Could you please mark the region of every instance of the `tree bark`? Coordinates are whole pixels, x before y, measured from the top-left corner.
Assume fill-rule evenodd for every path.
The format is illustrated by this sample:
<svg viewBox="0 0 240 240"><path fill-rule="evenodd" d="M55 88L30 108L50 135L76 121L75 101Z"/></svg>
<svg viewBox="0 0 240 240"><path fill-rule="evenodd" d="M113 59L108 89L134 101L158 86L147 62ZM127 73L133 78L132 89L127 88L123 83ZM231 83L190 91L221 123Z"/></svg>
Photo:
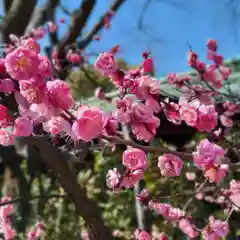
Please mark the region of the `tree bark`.
<svg viewBox="0 0 240 240"><path fill-rule="evenodd" d="M9 40L9 36L10 34L14 34L18 36L22 36L29 22L29 20L33 12L37 2L37 0L14 0L9 10L6 15L5 20L4 18L4 23L0 25L0 29L2 33L2 37L4 42L8 42Z"/></svg>
<svg viewBox="0 0 240 240"><path fill-rule="evenodd" d="M75 205L77 213L82 217L88 226L90 231L90 239L95 240L108 240L112 239L111 230L107 227L105 225L98 207L97 203L87 197L86 190L80 186L77 182L76 176L72 172L67 160L61 154L51 143L47 141L45 137L41 137L37 138L30 138L29 141L30 143L39 154L45 163L53 173L63 187L66 192L71 198Z"/></svg>

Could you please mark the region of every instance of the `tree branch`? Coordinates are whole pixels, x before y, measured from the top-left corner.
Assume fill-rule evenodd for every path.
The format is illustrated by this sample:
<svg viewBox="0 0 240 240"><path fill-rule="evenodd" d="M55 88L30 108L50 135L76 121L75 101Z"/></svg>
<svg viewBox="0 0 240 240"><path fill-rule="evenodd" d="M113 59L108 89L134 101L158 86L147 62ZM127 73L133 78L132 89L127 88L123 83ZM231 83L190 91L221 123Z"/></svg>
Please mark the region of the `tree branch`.
<svg viewBox="0 0 240 240"><path fill-rule="evenodd" d="M105 17L106 14L104 14L99 20L98 22L92 29L85 38L78 43L78 47L81 49L83 49L89 45L93 39L96 34L102 29L104 25L104 21ZM112 4L107 12L112 12L110 11L116 12L126 0L115 0L113 4Z"/></svg>
<svg viewBox="0 0 240 240"><path fill-rule="evenodd" d="M9 34L14 34L18 36L20 36L24 34L25 29L28 24L30 18L37 2L37 0L14 0L14 1L5 18L4 23L0 25L0 29L2 33L3 39L3 41L8 42L9 40Z"/></svg>
<svg viewBox="0 0 240 240"><path fill-rule="evenodd" d="M4 13L7 14L7 13L10 9L14 0L3 0L2 4L3 4Z"/></svg>
<svg viewBox="0 0 240 240"><path fill-rule="evenodd" d="M48 21L52 21L53 16L56 8L60 2L60 0L46 0L45 4L42 6L38 8L36 8L29 23L25 32L26 34L30 33L32 29L36 28L42 25Z"/></svg>
<svg viewBox="0 0 240 240"><path fill-rule="evenodd" d="M183 152L175 151L169 149L164 147L159 147L145 146L137 143L131 140L124 139L114 136L107 136L105 135L101 137L106 140L115 144L120 144L135 147L144 150L145 152L149 152L161 154L166 153L171 153L183 158L187 160L191 160L192 158L192 154Z"/></svg>
<svg viewBox="0 0 240 240"><path fill-rule="evenodd" d="M81 32L85 25L96 3L96 0L83 0L79 10L75 11L72 15L71 24L70 22L69 30L65 37L64 36L62 40L60 40L58 47L58 51L60 58L64 51L64 47L70 44L74 43L78 36L81 35Z"/></svg>
<svg viewBox="0 0 240 240"><path fill-rule="evenodd" d="M90 238L94 240L103 240L112 239L111 233L109 229L105 226L98 208L96 202L90 200L87 196L86 190L80 186L77 182L76 176L72 172L67 160L63 157L59 151L47 141L46 137L41 137L37 138L29 138L29 142L38 153L49 168L58 179L60 183L63 187L65 191L71 198L75 205L77 211L79 215L83 217L84 220L89 227L90 231Z"/></svg>

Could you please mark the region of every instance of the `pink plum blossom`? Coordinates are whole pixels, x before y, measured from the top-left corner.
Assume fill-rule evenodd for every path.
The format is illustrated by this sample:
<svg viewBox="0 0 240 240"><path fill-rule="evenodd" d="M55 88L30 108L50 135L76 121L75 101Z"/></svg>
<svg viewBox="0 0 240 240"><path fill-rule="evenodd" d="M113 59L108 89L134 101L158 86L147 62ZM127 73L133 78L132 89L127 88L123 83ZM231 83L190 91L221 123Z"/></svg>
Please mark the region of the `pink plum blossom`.
<svg viewBox="0 0 240 240"><path fill-rule="evenodd" d="M201 141L197 147L197 151L193 153L194 161L194 163L196 166L204 171L206 170L214 164L216 164L220 163L220 161L224 156L225 152L224 149L217 145L213 143L206 139L205 139Z"/></svg>
<svg viewBox="0 0 240 240"><path fill-rule="evenodd" d="M183 218L182 220L181 218L178 224L179 228L188 236L191 238L195 238L200 234L196 231L196 227L194 225L189 222L189 220Z"/></svg>
<svg viewBox="0 0 240 240"><path fill-rule="evenodd" d="M38 79L34 78L32 78L28 80L22 80L19 85L20 87L20 92L22 95L30 104L34 103L39 104L37 103L42 103L46 97L47 90L44 84L38 82Z"/></svg>
<svg viewBox="0 0 240 240"><path fill-rule="evenodd" d="M31 120L29 118L25 117L17 117L19 118L15 119L14 125L14 129L13 132L14 136L28 137L28 136L32 135L33 129L33 124Z"/></svg>
<svg viewBox="0 0 240 240"><path fill-rule="evenodd" d="M123 165L129 169L130 170L143 169L144 171L147 167L147 157L144 151L141 150L136 148L130 148L132 149L125 150L123 153L122 157L122 161Z"/></svg>
<svg viewBox="0 0 240 240"><path fill-rule="evenodd" d="M65 82L61 80L57 79L58 80L48 81L47 83L48 95L54 107L66 110L73 106L74 105L74 101L70 91L70 86Z"/></svg>
<svg viewBox="0 0 240 240"><path fill-rule="evenodd" d="M121 186L126 188L130 188L132 187L142 179L143 179L144 175L144 171L141 169L137 169L139 170L134 170L130 172L125 176L123 178L121 184Z"/></svg>
<svg viewBox="0 0 240 240"><path fill-rule="evenodd" d="M120 180L120 176L121 176L119 172L118 172L116 168L112 169L110 169L107 174L106 179L106 183L109 188L114 188L118 186Z"/></svg>
<svg viewBox="0 0 240 240"><path fill-rule="evenodd" d="M186 177L189 181L193 181L196 180L196 176L197 177L195 172L186 172L185 177L186 175Z"/></svg>
<svg viewBox="0 0 240 240"><path fill-rule="evenodd" d="M115 61L114 56L112 53L108 52L104 52L104 53L99 54L98 58L96 60L94 65L96 69L103 73L105 75L110 75L112 73L116 72L117 68L117 65Z"/></svg>
<svg viewBox="0 0 240 240"><path fill-rule="evenodd" d="M39 74L40 74L45 77L47 77L51 76L52 72L52 65L48 58L45 56L43 56L39 55L40 64L39 65Z"/></svg>
<svg viewBox="0 0 240 240"><path fill-rule="evenodd" d="M162 175L165 176L170 177L175 176L179 176L182 168L183 166L183 162L181 158L177 156L170 153L166 153L168 154L164 154L158 158L158 166L160 170Z"/></svg>
<svg viewBox="0 0 240 240"><path fill-rule="evenodd" d="M77 116L77 120L74 122L72 127L73 131L78 138L84 141L88 142L95 138L99 137L101 135L103 128L104 121L103 120L103 113L99 108L93 107L87 107L83 106L85 107L80 107L78 110Z"/></svg>
<svg viewBox="0 0 240 240"><path fill-rule="evenodd" d="M227 175L228 171L228 165L224 164L221 165L217 167L213 166L206 170L204 176L208 178L210 182L217 182L217 183L221 182L223 178Z"/></svg>
<svg viewBox="0 0 240 240"><path fill-rule="evenodd" d="M198 112L191 106L187 104L185 104L181 106L180 111L179 110L181 120L183 120L190 126L195 127L197 123L198 117Z"/></svg>
<svg viewBox="0 0 240 240"><path fill-rule="evenodd" d="M229 228L228 223L223 221L217 220L212 216L210 217L209 218L209 224L203 229L202 234L203 238L206 240L219 240L227 236L229 232Z"/></svg>
<svg viewBox="0 0 240 240"><path fill-rule="evenodd" d="M36 41L34 38L28 38L23 42L22 47L23 47L29 50L35 51L36 53L40 53L40 46Z"/></svg>
<svg viewBox="0 0 240 240"><path fill-rule="evenodd" d="M151 237L149 233L143 230L141 230L137 229L135 232L135 236L136 240L151 240Z"/></svg>
<svg viewBox="0 0 240 240"><path fill-rule="evenodd" d="M17 80L26 80L32 77L36 72L39 66L40 62L40 61L36 52L25 48L19 47L12 52L7 55L5 60L5 64L7 72L8 72L11 77Z"/></svg>
<svg viewBox="0 0 240 240"><path fill-rule="evenodd" d="M167 240L167 237L165 233L163 232L161 232L159 236L159 239L157 240Z"/></svg>

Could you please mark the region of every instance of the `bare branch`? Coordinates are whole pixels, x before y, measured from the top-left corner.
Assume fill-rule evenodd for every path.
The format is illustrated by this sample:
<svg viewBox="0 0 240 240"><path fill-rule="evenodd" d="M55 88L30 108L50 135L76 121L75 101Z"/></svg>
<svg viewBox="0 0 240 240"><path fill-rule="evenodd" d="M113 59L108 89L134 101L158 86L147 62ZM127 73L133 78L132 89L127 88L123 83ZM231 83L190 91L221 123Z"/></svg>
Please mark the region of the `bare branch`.
<svg viewBox="0 0 240 240"><path fill-rule="evenodd" d="M4 13L7 14L7 13L10 9L14 0L3 0L2 4L3 4Z"/></svg>
<svg viewBox="0 0 240 240"><path fill-rule="evenodd" d="M78 47L81 49L84 49L87 45L91 44L90 43L93 39L96 34L102 29L104 25L104 21L105 17L106 14L104 14L99 20L97 23L88 34L83 40L78 43ZM112 4L107 12L112 12L110 11L116 12L125 1L126 3L126 0L115 0L113 4Z"/></svg>
<svg viewBox="0 0 240 240"><path fill-rule="evenodd" d="M101 240L112 239L111 233L109 229L105 225L103 221L99 210L96 203L92 200L90 200L87 196L86 190L80 186L77 182L76 175L72 171L68 163L61 153L44 137L37 138L29 138L29 143L36 151L41 157L45 163L53 173L63 187L65 191L69 196L75 204L76 210L80 216L82 216L84 220L89 227L90 231L90 239L97 240Z"/></svg>
<svg viewBox="0 0 240 240"><path fill-rule="evenodd" d="M81 35L81 32L84 27L96 3L96 0L83 0L79 10L75 11L72 15L71 23L69 27L69 30L65 37L61 40L60 41L58 47L58 51L60 56L62 55L64 48L67 45L74 43L78 36Z"/></svg>
<svg viewBox="0 0 240 240"><path fill-rule="evenodd" d="M25 32L26 33L30 33L32 29L36 28L42 25L46 22L48 21L52 21L54 19L52 19L56 8L60 2L60 0L46 0L45 4L44 5L40 7L35 9L34 13L32 16L32 18Z"/></svg>
<svg viewBox="0 0 240 240"><path fill-rule="evenodd" d="M26 27L32 14L37 2L37 0L14 0L13 4L12 5L5 18L4 22L0 27L3 37L4 42L5 41L9 41L9 34L14 34L18 36L19 36L23 35Z"/></svg>

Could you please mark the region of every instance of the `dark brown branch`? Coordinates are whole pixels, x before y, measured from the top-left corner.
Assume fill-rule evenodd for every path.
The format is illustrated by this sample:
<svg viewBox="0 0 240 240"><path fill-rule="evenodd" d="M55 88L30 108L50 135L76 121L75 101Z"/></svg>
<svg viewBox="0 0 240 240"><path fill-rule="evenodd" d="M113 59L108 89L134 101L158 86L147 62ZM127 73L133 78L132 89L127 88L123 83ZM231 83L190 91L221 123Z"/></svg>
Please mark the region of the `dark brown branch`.
<svg viewBox="0 0 240 240"><path fill-rule="evenodd" d="M44 5L40 7L35 9L33 16L32 14L32 18L30 21L26 30L26 33L30 33L32 29L36 28L42 25L48 21L52 21L54 19L52 19L56 8L60 2L60 0L46 0L45 4Z"/></svg>
<svg viewBox="0 0 240 240"><path fill-rule="evenodd" d="M192 154L183 152L175 151L169 149L164 147L160 147L146 146L139 144L131 140L123 139L119 137L113 136L103 136L102 138L112 143L116 144L120 144L128 146L130 146L141 149L147 152L158 153L156 154L170 153L174 154L185 159L186 160L191 160L192 158Z"/></svg>
<svg viewBox="0 0 240 240"><path fill-rule="evenodd" d="M92 200L87 197L86 190L80 186L77 182L76 176L72 172L67 160L62 155L47 139L43 137L29 139L29 144L31 144L41 157L45 163L48 167L59 180L65 191L69 196L75 204L76 210L80 216L82 216L84 220L88 226L90 230L90 238L96 240L105 240L112 239L111 233L109 229L105 225L103 221L99 210L96 203Z"/></svg>
<svg viewBox="0 0 240 240"><path fill-rule="evenodd" d="M2 4L3 4L4 13L7 14L7 13L10 9L14 0L3 0Z"/></svg>
<svg viewBox="0 0 240 240"><path fill-rule="evenodd" d="M80 49L84 49L86 47L90 44L94 37L104 26L104 22L105 16L107 14L104 14L99 20L98 22L92 29L88 34L83 40L79 42L78 46ZM108 11L108 12L112 12L110 11L116 12L126 0L115 0L113 4L110 7Z"/></svg>
<svg viewBox="0 0 240 240"><path fill-rule="evenodd" d="M4 23L0 25L0 29L2 33L3 37L3 41L8 42L9 40L9 34L14 34L18 36L22 36L29 22L29 20L32 14L37 2L37 0L14 0L13 4L12 5L5 18Z"/></svg>
<svg viewBox="0 0 240 240"><path fill-rule="evenodd" d="M84 28L89 17L96 3L96 0L83 0L82 2L79 10L75 11L72 15L71 24L70 22L69 30L65 37L60 41L58 48L59 55L61 58L61 56L64 52L64 47L70 44L74 43L78 36L81 35L81 32L83 28Z"/></svg>

